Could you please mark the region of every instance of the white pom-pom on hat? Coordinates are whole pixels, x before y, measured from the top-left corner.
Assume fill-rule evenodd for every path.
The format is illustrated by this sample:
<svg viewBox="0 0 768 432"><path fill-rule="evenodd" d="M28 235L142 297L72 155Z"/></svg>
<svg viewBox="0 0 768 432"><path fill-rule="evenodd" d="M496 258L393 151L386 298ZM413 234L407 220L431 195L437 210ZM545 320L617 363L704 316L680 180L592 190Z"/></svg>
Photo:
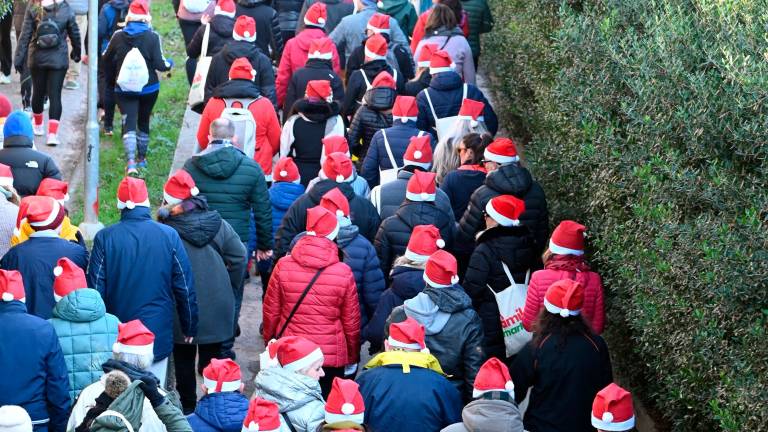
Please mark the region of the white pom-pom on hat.
<svg viewBox="0 0 768 432"><path fill-rule="evenodd" d="M4 292L2 295L2 300L8 302L13 300L14 298L13 294L9 292Z"/></svg>
<svg viewBox="0 0 768 432"><path fill-rule="evenodd" d="M251 421L251 422L248 426L248 430L251 432L259 432L260 428L258 423Z"/></svg>
<svg viewBox="0 0 768 432"><path fill-rule="evenodd" d="M344 212L342 210L338 209L336 211L336 215L342 217L340 216L344 216Z"/></svg>
<svg viewBox="0 0 768 432"><path fill-rule="evenodd" d="M377 3L377 7L381 9L385 8L384 7L384 2L382 1L378 1Z"/></svg>
<svg viewBox="0 0 768 432"><path fill-rule="evenodd" d="M453 275L451 278L451 283L454 284L458 283L459 282L459 278L458 275Z"/></svg>
<svg viewBox="0 0 768 432"><path fill-rule="evenodd" d="M345 415L350 415L354 413L355 409L354 405L348 402L343 404L341 408L341 412Z"/></svg>
<svg viewBox="0 0 768 432"><path fill-rule="evenodd" d="M471 126L474 128L478 126L479 124L480 123L476 120L472 120L471 122Z"/></svg>
<svg viewBox="0 0 768 432"><path fill-rule="evenodd" d="M445 247L445 241L442 239L437 239L436 242L437 247L441 249Z"/></svg>
<svg viewBox="0 0 768 432"><path fill-rule="evenodd" d="M321 24L325 24L326 21L325 18L319 17L318 19L318 23Z"/></svg>
<svg viewBox="0 0 768 432"><path fill-rule="evenodd" d="M561 309L559 314L560 314L561 317L565 318L569 316L569 311L566 309Z"/></svg>
<svg viewBox="0 0 768 432"><path fill-rule="evenodd" d="M610 412L607 411L603 413L602 417L602 421L608 423L609 423L613 422L614 418L613 414Z"/></svg>
<svg viewBox="0 0 768 432"><path fill-rule="evenodd" d="M505 383L505 390L509 391L513 391L514 389L514 383L510 380Z"/></svg>
<svg viewBox="0 0 768 432"><path fill-rule="evenodd" d="M196 187L192 187L190 190L191 195L193 196L197 196L199 193L199 189Z"/></svg>
<svg viewBox="0 0 768 432"><path fill-rule="evenodd" d="M343 182L345 178L344 177L344 176L340 174L336 176L336 182L339 183Z"/></svg>
<svg viewBox="0 0 768 432"><path fill-rule="evenodd" d="M287 177L288 172L285 170L281 170L279 173L280 177Z"/></svg>
<svg viewBox="0 0 768 432"><path fill-rule="evenodd" d="M59 276L63 273L63 268L60 266L56 266L55 268L54 266L53 272L54 276L58 277Z"/></svg>
<svg viewBox="0 0 768 432"><path fill-rule="evenodd" d="M418 150L417 149L414 153L414 157L417 159L420 159L422 156L422 152Z"/></svg>
<svg viewBox="0 0 768 432"><path fill-rule="evenodd" d="M134 209L135 207L135 203L133 201L129 200L125 203L126 208L130 209Z"/></svg>
<svg viewBox="0 0 768 432"><path fill-rule="evenodd" d="M429 348L426 347L420 350L421 353L429 354L430 352Z"/></svg>

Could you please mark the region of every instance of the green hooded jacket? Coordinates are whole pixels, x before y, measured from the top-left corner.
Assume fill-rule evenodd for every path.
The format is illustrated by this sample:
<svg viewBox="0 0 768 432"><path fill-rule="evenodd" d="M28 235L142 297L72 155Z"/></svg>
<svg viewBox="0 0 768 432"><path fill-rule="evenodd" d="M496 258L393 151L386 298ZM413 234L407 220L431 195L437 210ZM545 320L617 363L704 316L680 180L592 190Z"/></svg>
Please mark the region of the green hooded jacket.
<svg viewBox="0 0 768 432"><path fill-rule="evenodd" d="M480 35L492 31L494 23L493 18L487 0L461 0L462 7L468 13L469 29L469 34L467 38L474 57L479 57L481 49Z"/></svg>
<svg viewBox="0 0 768 432"><path fill-rule="evenodd" d="M91 432L138 432L141 425L141 421L145 396L139 385L142 381L134 380L123 393L114 400L106 410L95 419L91 427ZM190 425L181 411L172 404L171 400L166 397L163 403L154 408L156 414L165 426L168 432L192 432Z"/></svg>
<svg viewBox="0 0 768 432"><path fill-rule="evenodd" d="M410 37L412 33L418 18L418 15L412 3L407 0L384 0L379 2L380 6L378 10L380 12L388 15L398 21L398 23L406 36Z"/></svg>

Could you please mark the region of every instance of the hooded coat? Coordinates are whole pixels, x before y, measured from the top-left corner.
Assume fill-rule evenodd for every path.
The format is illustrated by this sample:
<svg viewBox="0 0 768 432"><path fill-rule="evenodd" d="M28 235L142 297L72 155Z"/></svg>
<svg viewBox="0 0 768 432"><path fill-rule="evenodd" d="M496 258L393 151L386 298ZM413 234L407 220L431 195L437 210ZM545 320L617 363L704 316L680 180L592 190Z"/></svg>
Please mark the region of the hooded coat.
<svg viewBox="0 0 768 432"><path fill-rule="evenodd" d="M297 200L305 192L305 188L300 183L284 182L274 182L269 190L270 200L272 207L272 235L274 236L277 231L284 216L293 202Z"/></svg>
<svg viewBox="0 0 768 432"><path fill-rule="evenodd" d="M257 34L256 44L261 51L266 54L271 52L273 58L279 59L284 50L284 43L280 29L280 24L277 11L271 7L271 2L263 0L236 0L236 17L244 15L252 17L255 21Z"/></svg>
<svg viewBox="0 0 768 432"><path fill-rule="evenodd" d="M281 414L285 414L297 432L315 432L324 420L325 410L325 403L321 394L319 382L305 375L283 369L280 366L261 370L254 380L255 384L254 396L262 398L276 403Z"/></svg>
<svg viewBox="0 0 768 432"><path fill-rule="evenodd" d="M91 427L91 432L122 432L129 430L126 421L130 423L132 430L143 430L143 415L147 408L144 402L145 398L143 391L139 386L140 382L135 381L109 405L108 410L95 419ZM189 424L179 408L173 405L166 397L158 406L151 406L151 410L155 413L160 423L161 430L169 432L193 432ZM120 416L112 414L119 412Z"/></svg>
<svg viewBox="0 0 768 432"><path fill-rule="evenodd" d="M411 2L407 0L387 0L382 2L383 7L378 8L381 12L395 19L404 33L408 36L412 34L416 23L418 19L418 15L415 8Z"/></svg>
<svg viewBox="0 0 768 432"><path fill-rule="evenodd" d="M466 405L462 411L462 422L454 424L443 429L441 432L483 432L487 431L502 432L524 432L522 418L516 402L500 399L493 393L487 393Z"/></svg>
<svg viewBox="0 0 768 432"><path fill-rule="evenodd" d="M226 392L210 393L203 396L197 403L194 413L187 416L187 420L194 432L241 432L244 420L248 410L249 402L248 398L239 392Z"/></svg>
<svg viewBox="0 0 768 432"><path fill-rule="evenodd" d="M353 273L347 264L340 262L338 249L335 243L323 237L305 236L296 243L289 255L280 259L274 267L263 303L263 340L275 338L287 322L283 336L293 335L302 336L320 346L324 355L324 366L339 367L358 362L360 346L360 307ZM288 317L304 291L319 271L319 275L289 322Z"/></svg>
<svg viewBox="0 0 768 432"><path fill-rule="evenodd" d="M217 86L229 81L229 73L231 66L237 58L243 57L247 58L256 74L254 79L260 94L270 100L276 110L277 100L275 84L275 74L270 59L251 42L230 40L212 58L205 84L204 99L207 104Z"/></svg>
<svg viewBox="0 0 768 432"><path fill-rule="evenodd" d="M308 27L287 42L279 64L276 83L278 105L283 107L289 83L294 72L306 65L310 44L315 40L327 38L324 30L316 27ZM339 76L341 72L339 56L335 46L332 49L332 63L334 72Z"/></svg>
<svg viewBox="0 0 768 432"><path fill-rule="evenodd" d="M82 288L72 292L57 302L52 313L53 317L49 321L53 326L58 337L67 367L70 386L70 398L75 401L82 390L102 376L101 365L112 357L112 348L117 338L119 320L113 314L107 314L105 304L97 291L89 288Z"/></svg>
<svg viewBox="0 0 768 432"><path fill-rule="evenodd" d="M413 318L424 326L426 331L426 344L432 354L440 361L440 365L448 376L450 381L462 395L465 401L471 400L474 381L478 371L486 359L482 346L483 331L480 318L472 307L471 301L459 284L444 288L426 287L423 291L394 309L385 327L385 337L388 336L389 324L404 321L409 317Z"/></svg>
<svg viewBox="0 0 768 432"><path fill-rule="evenodd" d="M463 99L463 89L464 83L458 72L450 71L436 74L431 77L428 88L416 95L418 110L417 127L422 130L434 132L435 118L424 93L428 91L436 114L439 119L458 115ZM495 135L498 129L498 121L495 111L481 90L473 84L467 84L467 98L482 102L486 105L483 112L484 122L491 134Z"/></svg>
<svg viewBox="0 0 768 432"><path fill-rule="evenodd" d="M41 181L46 178L62 179L61 174L54 160L48 155L32 148L34 143L31 123L23 112L18 111L10 114L6 120L3 131L4 138L3 147L0 151L0 163L10 166L13 174L14 182L14 187L21 197L35 195Z"/></svg>
<svg viewBox="0 0 768 432"><path fill-rule="evenodd" d="M383 220L394 215L405 200L408 181L413 174L413 169L411 167L399 170L396 180L374 188L371 193L371 200ZM437 189L435 203L438 208L454 217L450 201L445 193L441 189Z"/></svg>
<svg viewBox="0 0 768 432"><path fill-rule="evenodd" d="M428 34L418 43L417 47L414 51L414 57L418 58L420 51L425 44L435 44L443 50L449 53L452 60L455 65L455 71L459 73L465 82L469 84L476 84L476 66L474 62L470 45L460 28L456 27L452 29L441 28Z"/></svg>
<svg viewBox="0 0 768 432"><path fill-rule="evenodd" d="M381 34L388 41L388 48L386 58L386 62L400 75L402 75L404 81L412 79L415 75L415 68L412 56L409 48L395 43L390 43L389 35ZM353 72L362 68L365 62L365 44L368 38L365 38L358 47L354 48L347 59L346 68L346 79L349 80Z"/></svg>
<svg viewBox="0 0 768 432"><path fill-rule="evenodd" d="M357 155L361 161L365 158L374 134L380 130L391 127L393 123L391 111L397 95L395 90L387 87L377 87L367 90L363 99L363 104L356 112L352 120L349 130L349 142L352 148L352 153Z"/></svg>
<svg viewBox="0 0 768 432"><path fill-rule="evenodd" d="M329 35L337 47L345 47L344 58L348 59L351 53L356 47L360 46L366 34L365 30L370 19L377 11L376 1L364 0L364 8L350 15L344 17ZM390 19L390 32L392 43L404 46L408 46L408 40L406 36L395 19Z"/></svg>
<svg viewBox="0 0 768 432"><path fill-rule="evenodd" d="M481 50L480 36L484 33L488 33L493 30L494 20L487 0L461 0L462 7L466 12L468 17L469 31L467 39L472 50L472 54L476 58L480 56Z"/></svg>
<svg viewBox="0 0 768 432"><path fill-rule="evenodd" d="M53 5L44 7L33 3L29 5L24 15L24 19L15 54L14 65L17 70L29 69L67 69L69 64L69 55L68 40L72 46L72 57L79 59L81 55L82 42L74 11L66 1L56 0ZM44 19L53 19L59 31L59 44L53 48L41 48L37 46L37 28Z"/></svg>
<svg viewBox="0 0 768 432"><path fill-rule="evenodd" d="M101 7L99 14L98 29L99 52L103 53L106 49L110 39L118 27L118 24L124 21L127 15L130 2L129 0L110 0ZM86 42L86 54L88 48Z"/></svg>
<svg viewBox="0 0 768 432"><path fill-rule="evenodd" d="M315 59L308 59L304 66L294 71L287 88L286 95L282 107L285 113L290 112L296 102L304 97L307 85L312 80L330 80L334 101L341 102L344 98L345 92L343 83L340 77L333 69L331 60Z"/></svg>
<svg viewBox="0 0 768 432"><path fill-rule="evenodd" d="M296 30L297 33L305 28L304 18L308 9L312 4L320 2L324 3L326 5L327 17L324 29L328 33L332 32L336 28L343 18L354 13L354 5L352 0L304 0L297 23Z"/></svg>
<svg viewBox="0 0 768 432"><path fill-rule="evenodd" d="M344 116L352 118L363 103L363 99L370 88L368 83L372 84L376 77L383 72L387 72L395 78L396 84L396 94L402 94L404 87L404 79L401 73L396 73L392 67L385 60L381 59L367 62L359 69L353 72L348 80L341 111ZM367 78L367 83L363 75Z"/></svg>
<svg viewBox="0 0 768 432"><path fill-rule="evenodd" d="M215 14L209 23L210 27L209 37L206 55L213 56L220 52L225 46L234 41L232 37L235 19L222 14ZM194 59L200 57L202 50L202 46L206 29L206 25L201 25L195 33L186 48L187 56Z"/></svg>
<svg viewBox="0 0 768 432"><path fill-rule="evenodd" d="M398 168L403 168L403 158L412 137L423 135L425 132L418 130L415 126L415 121L407 121L395 120L391 127L375 131L370 141L369 147L362 164L361 174L368 182L371 188L380 184L380 171L393 168L385 146L384 136L385 134L391 151ZM431 145L434 151L435 143L433 138L430 134L431 141Z"/></svg>

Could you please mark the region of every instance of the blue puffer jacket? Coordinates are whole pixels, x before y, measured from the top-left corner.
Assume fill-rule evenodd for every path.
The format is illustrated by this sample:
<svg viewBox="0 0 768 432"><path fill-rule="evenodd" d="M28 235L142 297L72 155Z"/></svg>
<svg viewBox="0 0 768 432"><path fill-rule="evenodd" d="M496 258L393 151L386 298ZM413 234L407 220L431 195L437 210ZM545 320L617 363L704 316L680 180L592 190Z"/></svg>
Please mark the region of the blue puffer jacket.
<svg viewBox="0 0 768 432"><path fill-rule="evenodd" d="M305 192L305 188L301 183L278 182L274 182L269 190L270 200L272 207L272 235L274 236L284 216L288 209L295 200Z"/></svg>
<svg viewBox="0 0 768 432"><path fill-rule="evenodd" d="M83 389L99 379L103 373L101 365L112 357L112 348L117 338L119 320L113 315L106 313L106 308L98 291L91 289L78 289L61 299L53 309L53 317L49 320L53 326L58 337L67 366L70 386L70 396L74 401Z"/></svg>
<svg viewBox="0 0 768 432"><path fill-rule="evenodd" d="M432 77L429 87L417 95L418 114L417 125L418 129L434 132L435 120L426 98L425 91L429 91L431 100L434 106L435 112L439 118L456 116L459 112L463 96L463 82L461 76L456 72L450 71L436 74ZM498 120L495 112L483 93L479 88L472 84L468 84L467 98L482 102L486 105L483 113L485 125L494 136L498 129Z"/></svg>
<svg viewBox="0 0 768 432"><path fill-rule="evenodd" d="M417 128L414 121L403 122L396 119L392 127L377 131L372 137L368 151L362 165L361 176L365 178L371 188L380 184L379 171L393 168L391 162L385 147L384 137L385 132L394 158L399 168L403 168L403 156L409 144L410 138L424 133ZM436 144L431 134L433 151Z"/></svg>
<svg viewBox="0 0 768 432"><path fill-rule="evenodd" d="M191 427L194 432L240 432L246 415L248 410L249 401L245 396L238 392L223 392L208 394L202 397L198 402L194 413L189 415L187 419Z"/></svg>

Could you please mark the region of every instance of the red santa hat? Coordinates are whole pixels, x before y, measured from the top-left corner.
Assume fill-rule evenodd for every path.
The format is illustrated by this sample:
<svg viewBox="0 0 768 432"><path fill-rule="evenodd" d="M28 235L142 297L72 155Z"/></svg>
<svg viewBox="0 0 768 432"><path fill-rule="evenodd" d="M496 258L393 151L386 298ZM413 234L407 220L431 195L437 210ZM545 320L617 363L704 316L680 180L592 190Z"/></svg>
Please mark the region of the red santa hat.
<svg viewBox="0 0 768 432"><path fill-rule="evenodd" d="M390 26L390 18L388 15L380 13L376 13L372 15L367 24L367 30L370 30L377 34L381 33L390 34L391 31Z"/></svg>
<svg viewBox="0 0 768 432"><path fill-rule="evenodd" d="M350 213L350 206L347 199L338 187L335 187L324 194L321 199L320 205L338 217L349 217Z"/></svg>
<svg viewBox="0 0 768 432"><path fill-rule="evenodd" d="M324 28L327 20L327 7L325 3L320 2L316 2L311 5L308 9L305 15L304 20L304 24L308 26L313 26L315 27Z"/></svg>
<svg viewBox="0 0 768 432"><path fill-rule="evenodd" d="M387 340L388 344L392 347L414 350L418 350L425 353L429 352L425 343L425 327L412 317L408 317L404 321L390 324L389 331L389 336Z"/></svg>
<svg viewBox="0 0 768 432"><path fill-rule="evenodd" d="M429 135L426 134L421 136L415 136L410 138L409 144L403 156L404 167L409 165L421 167L425 170L429 170L433 161L433 157L431 143L431 139Z"/></svg>
<svg viewBox="0 0 768 432"><path fill-rule="evenodd" d="M501 164L506 164L519 161L516 145L510 138L497 138L490 144L486 148L484 152L484 159L487 161L492 161Z"/></svg>
<svg viewBox="0 0 768 432"><path fill-rule="evenodd" d="M277 404L271 401L257 397L250 401L247 413L244 420L241 432L278 432L282 429L281 426L279 408Z"/></svg>
<svg viewBox="0 0 768 432"><path fill-rule="evenodd" d="M334 49L332 40L328 38L321 38L312 40L309 46L308 55L308 59L314 59L331 60L333 57Z"/></svg>
<svg viewBox="0 0 768 432"><path fill-rule="evenodd" d="M25 303L25 290L21 273L15 270L0 270L0 300L7 302L17 300Z"/></svg>
<svg viewBox="0 0 768 432"><path fill-rule="evenodd" d="M434 53L439 50L439 46L436 44L424 44L418 54L417 63L417 67L422 68L429 68L431 64L431 59Z"/></svg>
<svg viewBox="0 0 768 432"><path fill-rule="evenodd" d="M229 79L231 80L240 79L249 81L253 81L256 75L256 72L253 68L249 60L244 57L240 57L235 60L230 67L229 74Z"/></svg>
<svg viewBox="0 0 768 432"><path fill-rule="evenodd" d="M557 314L564 318L570 316L578 316L583 306L584 298L584 288L579 282L569 279L564 279L553 283L547 290L545 294L544 303L546 310L553 314Z"/></svg>
<svg viewBox="0 0 768 432"><path fill-rule="evenodd" d="M320 100L325 101L329 103L333 101L333 94L331 86L330 81L326 80L312 80L307 83L307 86L305 92L305 98L311 100ZM317 4L323 4L321 3L314 3Z"/></svg>
<svg viewBox="0 0 768 432"><path fill-rule="evenodd" d="M326 179L330 179L338 183L347 182L352 182L354 173L353 166L350 158L346 154L339 152L335 152L327 155L323 163L320 177Z"/></svg>
<svg viewBox="0 0 768 432"><path fill-rule="evenodd" d="M195 181L189 173L183 169L180 169L170 177L164 186L163 194L165 200L168 204L175 205L183 201L199 194L199 190L196 186Z"/></svg>
<svg viewBox="0 0 768 432"><path fill-rule="evenodd" d="M440 234L439 230L433 225L416 225L412 231L404 256L412 261L420 263L426 262L429 257L438 250L444 247L445 243Z"/></svg>
<svg viewBox="0 0 768 432"><path fill-rule="evenodd" d="M13 109L11 102L5 94L0 93L0 120L9 116Z"/></svg>
<svg viewBox="0 0 768 432"><path fill-rule="evenodd" d="M58 201L63 204L69 200L70 196L68 193L68 183L54 178L46 178L41 181L37 190L36 195L50 197Z"/></svg>
<svg viewBox="0 0 768 432"><path fill-rule="evenodd" d="M457 262L454 256L448 252L441 249L432 254L427 260L423 275L423 279L430 287L441 288L449 287L459 282L457 267Z"/></svg>
<svg viewBox="0 0 768 432"><path fill-rule="evenodd" d="M417 120L418 112L418 108L415 97L398 95L395 100L392 110L393 120L398 120L402 122L415 121Z"/></svg>
<svg viewBox="0 0 768 432"><path fill-rule="evenodd" d="M458 116L458 120L469 120L472 127L477 127L480 121L484 121L483 113L485 105L483 102L465 98L462 102Z"/></svg>
<svg viewBox="0 0 768 432"><path fill-rule="evenodd" d="M364 52L365 52L365 62L369 62L375 60L386 59L388 45L386 40L381 34L376 34L371 36L366 40Z"/></svg>
<svg viewBox="0 0 768 432"><path fill-rule="evenodd" d="M88 287L84 271L72 261L69 258L63 257L57 261L57 266L52 270L55 277L53 285L54 291L54 297L57 302L75 290Z"/></svg>
<svg viewBox="0 0 768 432"><path fill-rule="evenodd" d="M498 358L492 357L485 362L478 371L474 383L473 394L473 398L478 398L487 392L508 392L513 399L514 397L514 385L512 381L508 367L502 362Z"/></svg>
<svg viewBox="0 0 768 432"><path fill-rule="evenodd" d="M486 205L485 212L494 220L501 225L507 227L520 225L519 217L525 210L525 202L512 195L501 195L491 199Z"/></svg>
<svg viewBox="0 0 768 432"><path fill-rule="evenodd" d="M116 343L113 346L113 352L118 353L124 353L148 356L153 354L155 335L148 329L144 325L140 320L136 319L125 323L118 324L118 335Z"/></svg>
<svg viewBox="0 0 768 432"><path fill-rule="evenodd" d="M212 359L208 366L203 369L203 383L208 390L208 393L227 392L232 392L239 391L241 384L241 371L239 365L232 360L228 359Z"/></svg>
<svg viewBox="0 0 768 432"><path fill-rule="evenodd" d="M141 179L127 176L119 184L117 192L117 208L121 210L124 209L133 209L138 206L146 207L150 207L148 194L145 182Z"/></svg>
<svg viewBox="0 0 768 432"><path fill-rule="evenodd" d="M145 0L133 0L130 5L128 13L126 16L126 21L150 21L151 19L149 3Z"/></svg>
<svg viewBox="0 0 768 432"><path fill-rule="evenodd" d="M597 393L592 406L591 423L597 429L605 431L629 431L635 427L635 419L633 407L632 394L614 383L612 383Z"/></svg>
<svg viewBox="0 0 768 432"><path fill-rule="evenodd" d="M363 425L365 407L363 398L359 390L359 385L354 381L335 377L332 383L332 387L327 399L325 406L325 424L332 424L342 422L351 422L359 425Z"/></svg>
<svg viewBox="0 0 768 432"><path fill-rule="evenodd" d="M65 215L65 211L62 205L56 200L50 197L39 196L35 196L27 201L25 216L31 227L36 231L52 230L58 228L63 222Z"/></svg>
<svg viewBox="0 0 768 432"><path fill-rule="evenodd" d="M340 226L336 215L325 208L320 206L318 206L307 209L306 234L311 236L324 237L333 241L338 234Z"/></svg>
<svg viewBox="0 0 768 432"><path fill-rule="evenodd" d="M255 20L251 17L246 15L242 15L237 18L233 30L233 40L240 41L255 42L257 37Z"/></svg>
<svg viewBox="0 0 768 432"><path fill-rule="evenodd" d="M434 202L436 195L436 174L432 172L428 172L416 170L407 182L406 199L416 202Z"/></svg>
<svg viewBox="0 0 768 432"><path fill-rule="evenodd" d="M386 71L381 71L375 78L371 85L374 88L387 88L396 89L396 81L390 73Z"/></svg>
<svg viewBox="0 0 768 432"><path fill-rule="evenodd" d="M282 157L277 162L273 170L273 181L278 182L287 182L300 183L300 175L297 166L291 157Z"/></svg>
<svg viewBox="0 0 768 432"><path fill-rule="evenodd" d="M584 254L584 243L586 227L583 225L571 220L563 220L554 230L550 239L549 248L552 253L562 255L574 255L579 256Z"/></svg>
<svg viewBox="0 0 768 432"><path fill-rule="evenodd" d="M233 0L218 0L217 4L214 10L214 15L223 15L231 18L235 18L236 8L235 4Z"/></svg>
<svg viewBox="0 0 768 432"><path fill-rule="evenodd" d="M351 155L347 139L342 135L330 135L323 138L322 141L323 146L321 154L320 161L321 165L326 161L326 155L333 153L343 153L349 157Z"/></svg>
<svg viewBox="0 0 768 432"><path fill-rule="evenodd" d="M7 165L0 163L0 186L9 188L13 186L13 175L11 167Z"/></svg>
<svg viewBox="0 0 768 432"><path fill-rule="evenodd" d="M440 73L454 71L455 69L455 65L453 62L449 53L445 51L439 49L433 53L430 59L430 74L433 75Z"/></svg>
<svg viewBox="0 0 768 432"><path fill-rule="evenodd" d="M320 347L313 342L301 336L286 336L277 340L273 340L269 342L267 349L270 361L274 363L274 366L279 366L288 371L295 372L306 368L318 361L322 361L324 357Z"/></svg>

